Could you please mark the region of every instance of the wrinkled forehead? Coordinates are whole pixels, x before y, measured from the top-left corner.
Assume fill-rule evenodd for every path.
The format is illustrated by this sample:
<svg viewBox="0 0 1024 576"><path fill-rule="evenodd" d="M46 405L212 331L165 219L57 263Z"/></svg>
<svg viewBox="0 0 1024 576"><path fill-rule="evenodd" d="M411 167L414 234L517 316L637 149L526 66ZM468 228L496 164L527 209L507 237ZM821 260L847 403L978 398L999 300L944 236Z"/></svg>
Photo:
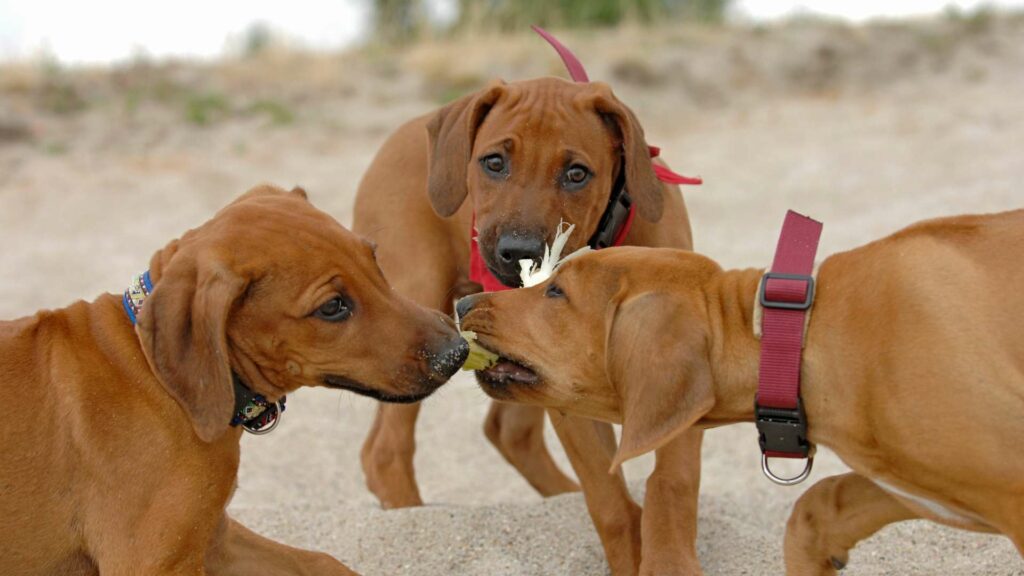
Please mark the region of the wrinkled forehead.
<svg viewBox="0 0 1024 576"><path fill-rule="evenodd" d="M618 289L623 270L609 261L607 252L614 249L605 249L598 251L591 251L585 254L575 257L559 266L552 277L552 281L564 289L571 291L578 296L582 295L587 297L589 301L594 301L608 298Z"/></svg>
<svg viewBox="0 0 1024 576"><path fill-rule="evenodd" d="M330 216L303 200L295 198L262 198L234 206L220 214L218 220L212 222L233 255L237 265L251 270L254 275L277 273L290 278L308 280L332 273L347 276L378 275L372 244L346 229Z"/></svg>
<svg viewBox="0 0 1024 576"><path fill-rule="evenodd" d="M606 141L608 133L601 117L589 103L587 86L565 82L557 79L543 79L538 81L510 84L488 113L477 132L477 143L487 145L504 138L511 138L526 144L532 141L562 143L567 146L589 146L600 145Z"/></svg>

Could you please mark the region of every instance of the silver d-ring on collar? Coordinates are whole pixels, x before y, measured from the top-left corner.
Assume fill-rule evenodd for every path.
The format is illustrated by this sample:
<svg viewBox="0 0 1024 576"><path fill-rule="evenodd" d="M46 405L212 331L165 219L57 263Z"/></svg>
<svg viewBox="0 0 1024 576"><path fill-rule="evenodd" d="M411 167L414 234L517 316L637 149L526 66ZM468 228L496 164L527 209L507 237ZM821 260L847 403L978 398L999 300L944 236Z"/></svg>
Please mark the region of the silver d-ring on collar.
<svg viewBox="0 0 1024 576"><path fill-rule="evenodd" d="M258 428L251 427L246 423L242 423L241 425L246 432L255 435L262 435L267 434L274 430L278 425L283 415L283 404L279 402L271 405L271 409L275 410L275 415L273 421L268 425Z"/></svg>
<svg viewBox="0 0 1024 576"><path fill-rule="evenodd" d="M762 452L761 466L764 474L769 480L779 485L786 486L791 486L799 484L806 480L810 475L813 465L813 457L807 458L807 462L805 468L798 476L791 478L782 478L774 474L771 470L768 463L768 456Z"/></svg>

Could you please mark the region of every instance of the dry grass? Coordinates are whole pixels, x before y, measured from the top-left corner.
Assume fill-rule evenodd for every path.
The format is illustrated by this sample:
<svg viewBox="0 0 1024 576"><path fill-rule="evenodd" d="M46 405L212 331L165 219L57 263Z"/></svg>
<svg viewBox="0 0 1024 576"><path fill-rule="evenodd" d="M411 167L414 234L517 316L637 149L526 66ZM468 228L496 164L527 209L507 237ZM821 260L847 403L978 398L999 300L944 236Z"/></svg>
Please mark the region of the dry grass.
<svg viewBox="0 0 1024 576"><path fill-rule="evenodd" d="M676 106L704 107L746 103L752 99L876 91L897 83L917 82L929 76L955 74L971 82L986 76L986 58L1019 59L1024 37L1024 18L1017 15L997 15L984 11L969 15L954 13L939 19L855 27L833 22L797 21L782 25L735 28L688 26L653 29L627 25L614 30L558 32L579 55L594 78L612 82L618 87L674 92ZM516 79L547 75L564 75L564 69L549 47L532 34L468 33L449 39L427 40L402 49L374 46L337 54L299 52L271 46L250 57L231 58L213 64L153 63L143 59L112 69L62 69L49 62L0 67L0 91L8 107L24 100L43 113L73 114L120 99L134 106L146 100L176 106L218 108L222 110L246 110L257 102L274 101L275 117L294 117L292 109L313 101L358 99L361 94L381 95L381 82L387 84L385 101L419 99L439 104L479 87L492 78ZM205 115L186 113L186 119Z"/></svg>

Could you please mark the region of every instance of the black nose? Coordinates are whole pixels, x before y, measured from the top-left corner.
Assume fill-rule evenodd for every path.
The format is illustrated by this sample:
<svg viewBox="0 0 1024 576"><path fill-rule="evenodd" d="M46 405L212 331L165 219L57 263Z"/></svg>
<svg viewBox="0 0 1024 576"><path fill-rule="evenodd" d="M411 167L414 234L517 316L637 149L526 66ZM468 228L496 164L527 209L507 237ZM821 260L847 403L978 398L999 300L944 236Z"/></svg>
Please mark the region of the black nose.
<svg viewBox="0 0 1024 576"><path fill-rule="evenodd" d="M519 261L524 259L539 260L543 257L545 243L542 238L512 233L500 235L497 243L496 252L499 265L509 271L519 272Z"/></svg>
<svg viewBox="0 0 1024 576"><path fill-rule="evenodd" d="M457 317L462 318L464 317L470 312L477 302L477 298L480 294L474 294L472 295L466 296L458 300L455 306Z"/></svg>
<svg viewBox="0 0 1024 576"><path fill-rule="evenodd" d="M441 381L446 381L462 366L469 354L469 345L465 340L456 335L456 337L445 340L442 344L428 354L427 359L432 378Z"/></svg>

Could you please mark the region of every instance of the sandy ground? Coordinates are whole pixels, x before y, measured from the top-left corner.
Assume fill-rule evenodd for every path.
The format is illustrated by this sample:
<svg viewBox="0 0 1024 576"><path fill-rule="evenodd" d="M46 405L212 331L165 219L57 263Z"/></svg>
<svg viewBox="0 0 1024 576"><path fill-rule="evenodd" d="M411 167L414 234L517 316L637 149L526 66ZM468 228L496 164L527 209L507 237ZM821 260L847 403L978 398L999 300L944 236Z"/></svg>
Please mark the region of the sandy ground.
<svg viewBox="0 0 1024 576"><path fill-rule="evenodd" d="M785 209L794 208L825 221L822 256L864 243L922 218L958 213L994 211L1024 206L1024 35L1019 20L992 23L890 25L868 29L801 26L790 29L645 34L637 43L606 42L598 33L571 37L595 77L607 79L645 122L650 142L662 146L667 160L681 172L705 176L705 186L687 190L698 248L729 266L761 266L768 263ZM436 104L446 90L464 89L493 74L513 79L559 70L553 56L526 36L489 44L424 46L399 54L379 53L213 66L45 76L21 69L0 72L0 317L14 317L122 288L130 275L143 269L153 251L255 183L303 184L316 204L348 224L356 182L389 129ZM579 494L543 500L489 447L480 430L489 400L462 374L427 402L420 421L416 461L425 508L384 512L364 488L357 454L376 405L347 393L306 390L293 395L282 426L269 437L245 437L239 488L230 509L244 522L275 539L332 553L361 573L411 576L605 574L608 569ZM707 574L756 575L781 573L781 540L789 508L804 488L778 488L761 477L753 427L742 425L707 433L698 546ZM914 574L1024 575L1024 565L1008 540L914 521L887 528L857 548L844 575ZM280 93L295 118L272 122L232 99L216 120L202 125L185 120L184 96L130 98L140 74L146 88L167 77L190 90L215 89L233 99ZM45 103L55 86L72 86L86 105L70 112ZM627 474L639 497L651 460L629 463ZM845 470L834 455L820 456L813 480Z"/></svg>

